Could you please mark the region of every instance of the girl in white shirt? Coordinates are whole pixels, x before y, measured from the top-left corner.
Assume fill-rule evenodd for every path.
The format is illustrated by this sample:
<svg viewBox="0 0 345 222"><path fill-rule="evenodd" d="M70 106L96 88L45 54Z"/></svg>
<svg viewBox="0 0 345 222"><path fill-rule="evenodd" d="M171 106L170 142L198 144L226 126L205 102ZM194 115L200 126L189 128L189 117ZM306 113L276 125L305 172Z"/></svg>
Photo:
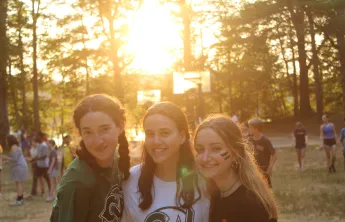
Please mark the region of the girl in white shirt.
<svg viewBox="0 0 345 222"><path fill-rule="evenodd" d="M145 139L143 151L143 163L139 165L132 167L129 179L123 185L124 198L125 208L122 220L124 222L138 221L143 222L166 221L175 222L199 222L208 221L209 201L203 194L195 167L195 161L190 142L190 137L186 117L180 108L172 103L163 102L155 105L148 109L144 117L143 126L145 133Z"/></svg>

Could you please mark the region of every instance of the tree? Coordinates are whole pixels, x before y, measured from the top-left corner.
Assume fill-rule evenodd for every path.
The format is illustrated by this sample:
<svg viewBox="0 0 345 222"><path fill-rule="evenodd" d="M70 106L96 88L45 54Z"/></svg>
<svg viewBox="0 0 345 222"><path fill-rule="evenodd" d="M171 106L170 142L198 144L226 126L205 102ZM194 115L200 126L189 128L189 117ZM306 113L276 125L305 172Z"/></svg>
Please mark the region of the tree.
<svg viewBox="0 0 345 222"><path fill-rule="evenodd" d="M0 57L0 144L4 147L6 147L6 137L9 132L9 126L7 106L8 106L7 101L7 70L6 72L7 64L7 44L6 29L7 7L7 0L4 0L0 2L0 52L1 50Z"/></svg>
<svg viewBox="0 0 345 222"><path fill-rule="evenodd" d="M40 14L40 8L41 4L40 0L31 0L32 6L32 42L33 52L32 56L33 74L32 84L33 84L34 99L33 103L34 113L34 127L36 132L40 131L40 120L39 107L38 80L37 59L37 24Z"/></svg>

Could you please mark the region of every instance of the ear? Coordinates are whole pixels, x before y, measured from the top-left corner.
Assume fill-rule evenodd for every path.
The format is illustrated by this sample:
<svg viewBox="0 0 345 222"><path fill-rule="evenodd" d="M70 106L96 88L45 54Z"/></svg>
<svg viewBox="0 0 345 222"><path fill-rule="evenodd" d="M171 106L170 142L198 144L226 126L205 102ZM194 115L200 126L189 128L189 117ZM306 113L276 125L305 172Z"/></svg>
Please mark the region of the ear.
<svg viewBox="0 0 345 222"><path fill-rule="evenodd" d="M180 145L182 145L186 140L186 135L185 131L181 131L180 133L180 137L181 141L180 139Z"/></svg>

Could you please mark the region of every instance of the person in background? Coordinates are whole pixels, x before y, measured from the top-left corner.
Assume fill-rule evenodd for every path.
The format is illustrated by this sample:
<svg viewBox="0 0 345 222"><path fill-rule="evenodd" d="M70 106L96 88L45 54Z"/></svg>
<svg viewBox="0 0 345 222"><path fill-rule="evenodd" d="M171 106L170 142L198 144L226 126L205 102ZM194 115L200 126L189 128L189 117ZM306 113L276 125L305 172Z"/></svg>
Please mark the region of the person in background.
<svg viewBox="0 0 345 222"><path fill-rule="evenodd" d="M259 119L254 118L249 121L249 129L252 136L251 142L253 143L254 153L255 158L258 165L266 179L269 186L272 187L271 178L274 165L277 159L277 154L271 142L267 137L263 135L262 131L263 127L263 121Z"/></svg>
<svg viewBox="0 0 345 222"><path fill-rule="evenodd" d="M24 189L24 181L28 179L28 169L26 161L21 148L17 139L14 135L8 135L7 138L7 143L11 150L9 155L10 156L5 159L9 162L10 166L10 180L15 182L16 186L17 193L17 197L15 201L11 203L10 202L10 206L18 206L23 205L24 201L23 195Z"/></svg>
<svg viewBox="0 0 345 222"><path fill-rule="evenodd" d="M37 196L37 184L38 180L39 180L41 188L41 194L43 197L44 193L44 182L42 177L38 177L38 173L37 160L36 160L38 153L38 149L37 147L38 145L34 138L34 136L31 142L31 147L29 151L30 157L29 161L31 162L32 178L32 186L30 195L27 196L26 199L31 199L36 196Z"/></svg>
<svg viewBox="0 0 345 222"><path fill-rule="evenodd" d="M63 156L60 170L61 176L65 173L64 172L75 158L76 157L75 152L74 152L70 143L71 143L71 137L68 135L67 135L63 137L63 146L62 144L63 152Z"/></svg>
<svg viewBox="0 0 345 222"><path fill-rule="evenodd" d="M56 150L57 148L56 144L54 140L49 140L48 142L48 146L50 150L49 157L49 165L48 172L47 172L50 178L51 187L50 192L50 193L46 199L47 202L53 201L55 197L56 188L57 184L58 168L57 154Z"/></svg>
<svg viewBox="0 0 345 222"><path fill-rule="evenodd" d="M343 149L344 164L344 171L345 169L345 127L343 128L342 129L340 135L340 142L342 143ZM345 117L344 120L345 122Z"/></svg>
<svg viewBox="0 0 345 222"><path fill-rule="evenodd" d="M336 171L335 167L336 157L336 156L337 134L333 123L329 122L328 116L325 113L322 117L323 124L320 127L320 138L322 142L322 146L325 152L326 157L327 161L328 171L330 173L335 173Z"/></svg>
<svg viewBox="0 0 345 222"><path fill-rule="evenodd" d="M296 150L297 158L299 166L299 169L302 173L304 170L304 161L306 149L308 141L308 137L307 132L302 123L297 121L296 126L293 132L293 146L294 146Z"/></svg>
<svg viewBox="0 0 345 222"><path fill-rule="evenodd" d="M37 175L38 177L42 177L46 180L48 187L48 193L50 193L51 186L49 177L47 171L48 171L49 163L49 149L47 144L43 139L45 138L45 134L41 132L38 132L34 138L37 143L37 156L34 160L38 161L37 162Z"/></svg>
<svg viewBox="0 0 345 222"><path fill-rule="evenodd" d="M2 174L1 176L2 172L2 166L3 162L2 160L3 156L2 158L3 153L3 149L0 143L0 201L2 198Z"/></svg>

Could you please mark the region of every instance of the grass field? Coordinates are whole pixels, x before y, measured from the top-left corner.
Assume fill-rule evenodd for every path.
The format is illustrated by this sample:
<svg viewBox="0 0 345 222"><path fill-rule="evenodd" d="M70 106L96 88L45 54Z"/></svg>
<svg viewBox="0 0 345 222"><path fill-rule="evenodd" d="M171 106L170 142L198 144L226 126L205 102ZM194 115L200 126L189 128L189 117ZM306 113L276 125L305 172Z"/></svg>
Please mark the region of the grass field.
<svg viewBox="0 0 345 222"><path fill-rule="evenodd" d="M329 175L325 166L325 159L323 151L309 148L306 155L305 172L298 172L295 154L295 150L291 148L285 148L283 149L278 149L278 160L273 174L273 187L279 207L279 222L306 222L310 221L317 222L326 222L345 221L345 174L343 162L343 157L340 149L338 149L337 158L337 173ZM46 203L41 197L31 201L26 201L23 206L17 207L12 207L8 206L9 202L16 198L14 183L8 182L8 168L3 169L3 191L4 199L0 201L0 221L3 222L17 221L22 222L35 222L48 221L49 216L51 209L51 203ZM27 181L25 185L25 190L28 194L31 186L31 181Z"/></svg>

